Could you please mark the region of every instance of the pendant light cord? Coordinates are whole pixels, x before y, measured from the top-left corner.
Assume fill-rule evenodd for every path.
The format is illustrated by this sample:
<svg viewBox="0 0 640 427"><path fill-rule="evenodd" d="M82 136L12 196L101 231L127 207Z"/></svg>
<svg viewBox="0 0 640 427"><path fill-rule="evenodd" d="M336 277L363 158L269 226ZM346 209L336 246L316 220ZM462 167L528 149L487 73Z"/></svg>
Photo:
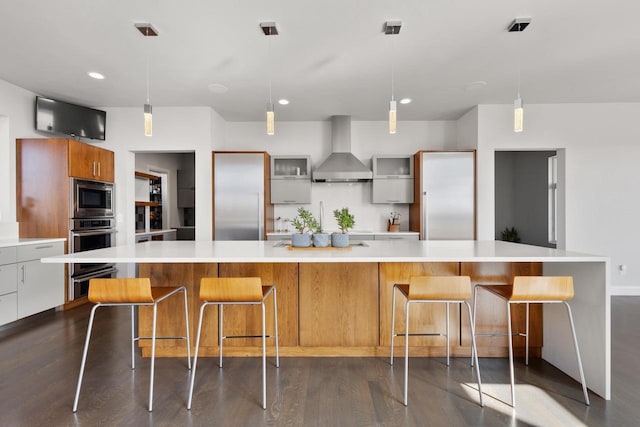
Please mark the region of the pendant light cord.
<svg viewBox="0 0 640 427"><path fill-rule="evenodd" d="M519 31L517 46L517 53L516 51L517 59L517 99L521 98L520 92L521 86L521 42L522 24L518 22L518 33Z"/></svg>
<svg viewBox="0 0 640 427"><path fill-rule="evenodd" d="M146 84L147 96L146 103L150 105L150 98L149 94L150 92L149 71L150 65L149 67L150 59L150 50L151 49L147 48L146 63ZM147 40L148 40L149 32L149 28L147 27L145 31Z"/></svg>
<svg viewBox="0 0 640 427"><path fill-rule="evenodd" d="M395 33L395 27L392 27L391 48L391 97L391 101L394 101L394 61L394 41L393 41Z"/></svg>
<svg viewBox="0 0 640 427"><path fill-rule="evenodd" d="M272 35L271 30L271 25L269 28L269 36L267 44L267 53L268 67L269 97L269 104L272 105L272 61L270 57L270 48L271 40L270 40Z"/></svg>

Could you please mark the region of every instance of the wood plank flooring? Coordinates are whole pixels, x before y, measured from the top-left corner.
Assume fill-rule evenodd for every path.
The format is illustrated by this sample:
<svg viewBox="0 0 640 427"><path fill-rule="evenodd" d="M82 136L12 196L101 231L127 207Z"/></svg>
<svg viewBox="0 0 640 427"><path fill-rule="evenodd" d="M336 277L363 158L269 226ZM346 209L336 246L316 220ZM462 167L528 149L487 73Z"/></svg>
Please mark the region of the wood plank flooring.
<svg viewBox="0 0 640 427"><path fill-rule="evenodd" d="M137 355L135 371L130 370L129 345L129 310L120 308L98 309L78 412L73 414L71 409L88 318L89 305L63 312L46 312L0 328L0 426L121 426L128 425L189 426L214 425L227 426L465 426L541 425L640 426L640 376L636 368L640 346L640 297L614 297L612 305L613 331L613 400L608 402L591 393L591 407L584 406L580 385L544 361L532 360L528 368L518 360L516 370L518 408L514 412L505 402L510 401L507 359L480 359L486 408L479 408L475 379L466 358L453 359L450 368L446 367L442 358L414 358L410 360L409 407L402 406L403 358L398 358L392 368L386 358L282 358L279 370L268 360L267 411L261 408L261 360L257 358L225 358L223 369L217 368L217 358L203 358L199 361L192 410L186 409L189 375L184 358L163 358L156 361L154 412L147 412L149 361Z"/></svg>

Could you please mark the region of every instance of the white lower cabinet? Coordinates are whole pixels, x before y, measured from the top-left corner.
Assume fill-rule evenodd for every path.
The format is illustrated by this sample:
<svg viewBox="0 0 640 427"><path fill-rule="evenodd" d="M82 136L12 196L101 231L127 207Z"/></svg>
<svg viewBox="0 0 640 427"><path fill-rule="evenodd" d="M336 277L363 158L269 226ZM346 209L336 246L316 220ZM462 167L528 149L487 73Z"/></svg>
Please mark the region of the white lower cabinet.
<svg viewBox="0 0 640 427"><path fill-rule="evenodd" d="M0 295L0 325L1 325L17 320L17 297L16 292Z"/></svg>
<svg viewBox="0 0 640 427"><path fill-rule="evenodd" d="M12 263L0 265L0 325L64 304L64 266L60 264L42 264L40 258L64 254L63 242L52 242L1 248L3 252L13 251L15 255L10 260L3 256L3 262L12 261Z"/></svg>

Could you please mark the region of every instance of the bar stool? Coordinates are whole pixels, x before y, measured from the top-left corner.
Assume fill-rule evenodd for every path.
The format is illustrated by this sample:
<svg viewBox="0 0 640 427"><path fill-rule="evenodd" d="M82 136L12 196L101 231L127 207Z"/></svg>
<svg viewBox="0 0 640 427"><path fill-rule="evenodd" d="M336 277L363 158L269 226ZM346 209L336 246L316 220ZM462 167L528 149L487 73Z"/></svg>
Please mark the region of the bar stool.
<svg viewBox="0 0 640 427"><path fill-rule="evenodd" d="M449 303L462 303L466 305L471 329L472 349L472 356L476 357L476 369L478 380L479 401L480 406L484 406L481 388L480 370L477 361L477 356L474 325L472 321L471 309L467 300L471 298L472 293L471 288L470 277L466 276L415 276L410 278L409 284L395 284L393 289L392 304L391 337L390 364L393 366L394 336L404 336L405 340L404 403L405 407L408 403L408 373L409 351L408 340L409 336L445 336L447 340L447 350L446 363L448 367L450 363L449 334ZM409 333L409 321L410 305L417 303L446 303L446 333ZM395 333L395 311L396 289L398 289L406 299L405 308L405 333Z"/></svg>
<svg viewBox="0 0 640 427"><path fill-rule="evenodd" d="M476 302L478 289L484 289L501 298L506 302L507 314L507 324L508 330L507 334L477 334L477 336L508 336L511 390L511 406L515 408L515 395L513 349L512 336L525 336L526 341L525 362L528 366L529 340L529 303L564 303L567 310L578 363L579 371L586 405L590 405L573 319L571 310L567 301L572 299L574 295L573 278L569 276L515 276L512 285L477 284L474 288L474 317L473 322L475 327ZM526 333L512 333L511 316L510 308L511 304L522 304L526 304Z"/></svg>
<svg viewBox="0 0 640 427"><path fill-rule="evenodd" d="M151 350L150 384L149 389L149 412L152 412L155 358L155 349L156 339L185 339L187 347L187 359L188 369L191 369L190 356L190 347L187 304L187 292L185 286L173 287L151 287L149 278L105 278L101 279L91 279L88 292L88 300L95 304L91 310L75 397L73 407L73 412L77 411L78 403L86 360L95 313L98 308L104 306L131 306L131 359L132 369L135 369L135 341L146 339L151 339L152 343ZM178 293L184 292L185 326L186 336L170 337L156 337L157 304L169 297ZM135 337L134 308L137 306L153 306L152 337Z"/></svg>
<svg viewBox="0 0 640 427"><path fill-rule="evenodd" d="M218 305L219 368L222 368L223 340L227 338L262 338L262 355L263 409L266 409L266 338L275 338L276 360L276 367L279 368L278 330L277 315L277 299L275 286L262 286L261 277L249 277L247 278L205 278L201 280L199 297L202 302L200 310L195 353L188 400L187 409L191 408L202 326L203 316L205 307L212 305ZM262 310L262 334L246 336L223 336L223 306L228 305L255 305L260 303ZM273 292L274 325L275 336L266 335L265 306L265 300Z"/></svg>

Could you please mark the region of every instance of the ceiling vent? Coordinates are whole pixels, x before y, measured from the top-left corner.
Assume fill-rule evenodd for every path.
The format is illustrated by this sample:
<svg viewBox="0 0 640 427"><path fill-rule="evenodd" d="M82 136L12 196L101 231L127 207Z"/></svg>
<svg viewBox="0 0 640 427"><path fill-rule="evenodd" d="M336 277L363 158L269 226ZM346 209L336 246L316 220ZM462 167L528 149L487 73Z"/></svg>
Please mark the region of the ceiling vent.
<svg viewBox="0 0 640 427"><path fill-rule="evenodd" d="M530 17L527 17L523 18L515 18L510 25L508 29L509 32L521 32L525 30L531 22L531 18Z"/></svg>
<svg viewBox="0 0 640 427"><path fill-rule="evenodd" d="M275 22L264 22L260 23L260 26L264 34L264 35L268 36L273 35L278 35L278 30Z"/></svg>
<svg viewBox="0 0 640 427"><path fill-rule="evenodd" d="M141 33L144 37L158 36L158 31L149 23L136 23L135 26Z"/></svg>
<svg viewBox="0 0 640 427"><path fill-rule="evenodd" d="M384 25L383 32L384 30L385 35L398 34L399 34L402 25L402 21L386 21Z"/></svg>

